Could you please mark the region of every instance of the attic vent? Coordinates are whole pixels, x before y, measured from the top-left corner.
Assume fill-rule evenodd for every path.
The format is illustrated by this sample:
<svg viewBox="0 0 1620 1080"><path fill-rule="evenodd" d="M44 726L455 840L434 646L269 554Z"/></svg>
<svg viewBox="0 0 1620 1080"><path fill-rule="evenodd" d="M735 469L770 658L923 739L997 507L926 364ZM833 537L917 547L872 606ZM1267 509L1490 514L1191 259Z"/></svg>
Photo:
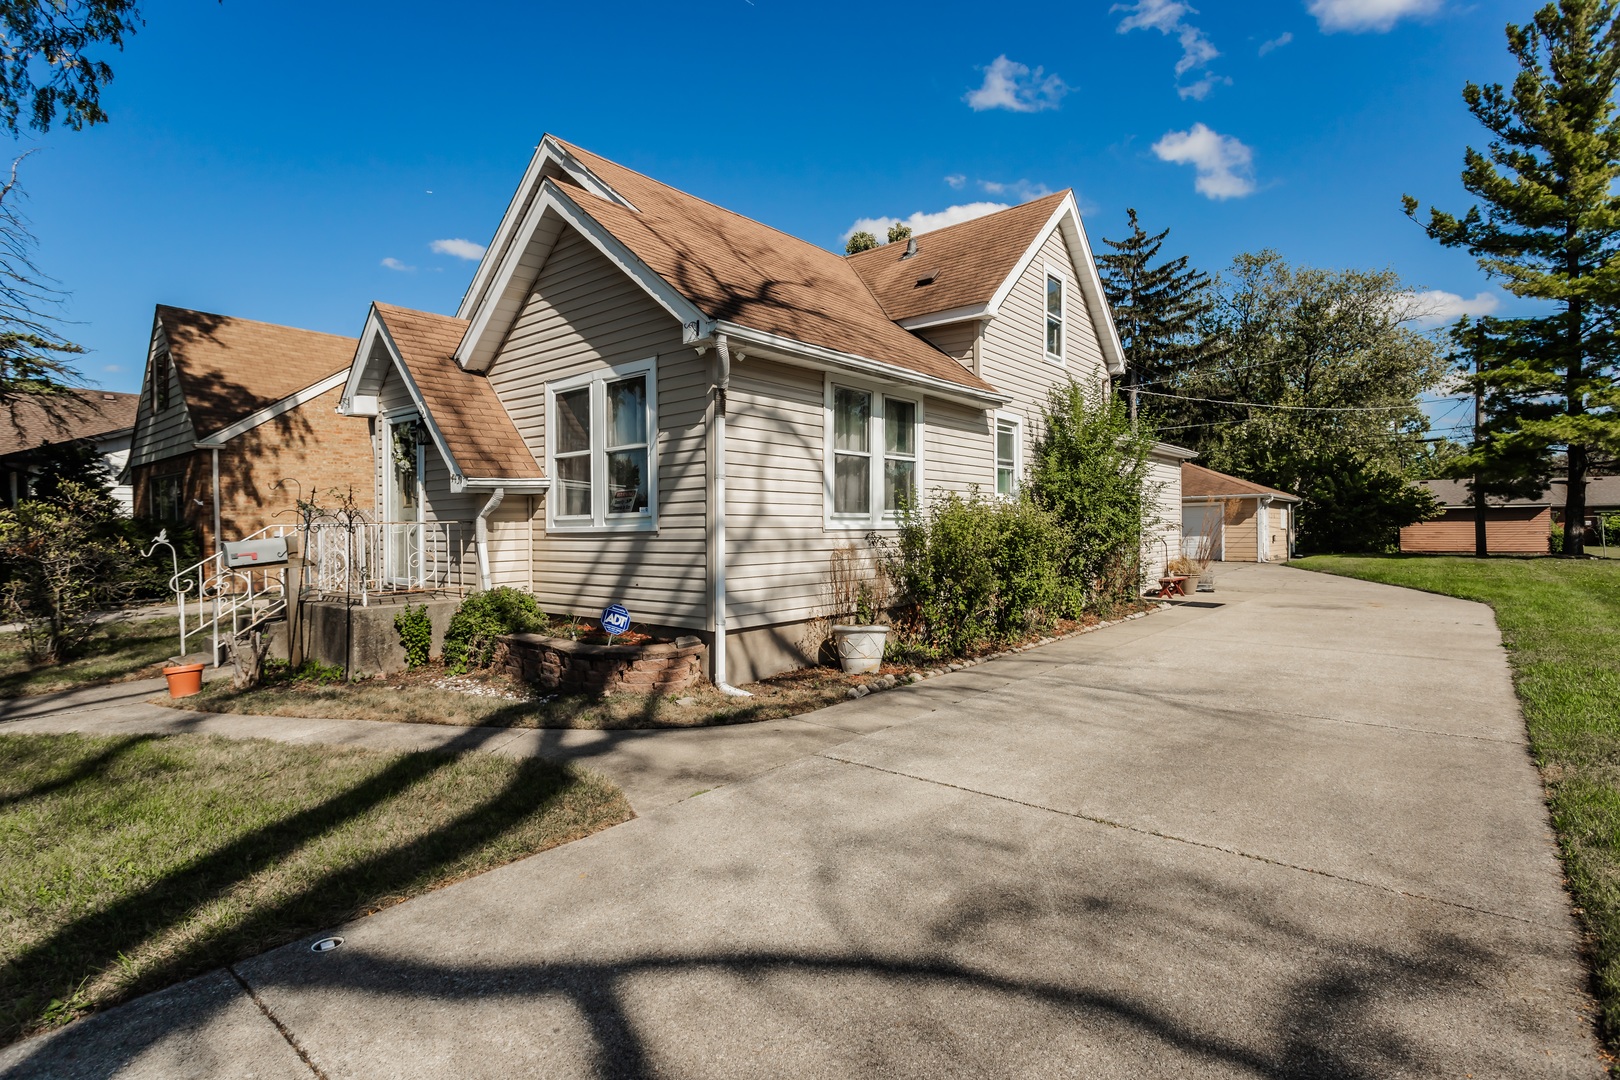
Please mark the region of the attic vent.
<svg viewBox="0 0 1620 1080"><path fill-rule="evenodd" d="M916 287L920 287L930 285L937 279L938 271L930 271L916 281Z"/></svg>
<svg viewBox="0 0 1620 1080"><path fill-rule="evenodd" d="M901 257L903 259L908 259L914 257L918 251L918 245L915 237L908 237L905 251Z"/></svg>

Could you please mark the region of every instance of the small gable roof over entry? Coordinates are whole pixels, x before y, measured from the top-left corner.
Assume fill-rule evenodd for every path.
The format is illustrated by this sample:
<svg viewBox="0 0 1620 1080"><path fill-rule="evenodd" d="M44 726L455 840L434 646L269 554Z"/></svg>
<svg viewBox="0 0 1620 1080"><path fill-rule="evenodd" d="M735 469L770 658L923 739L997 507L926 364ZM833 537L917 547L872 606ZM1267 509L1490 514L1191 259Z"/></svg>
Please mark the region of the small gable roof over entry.
<svg viewBox="0 0 1620 1080"><path fill-rule="evenodd" d="M358 341L353 338L194 310L157 305L156 318L166 337L170 357L178 371L183 396L197 433L207 436L349 367Z"/></svg>
<svg viewBox="0 0 1620 1080"><path fill-rule="evenodd" d="M377 303L373 306L419 394L432 422L444 439L448 451L464 478L539 479L543 473L485 377L462 369L452 357L468 326L466 320Z"/></svg>

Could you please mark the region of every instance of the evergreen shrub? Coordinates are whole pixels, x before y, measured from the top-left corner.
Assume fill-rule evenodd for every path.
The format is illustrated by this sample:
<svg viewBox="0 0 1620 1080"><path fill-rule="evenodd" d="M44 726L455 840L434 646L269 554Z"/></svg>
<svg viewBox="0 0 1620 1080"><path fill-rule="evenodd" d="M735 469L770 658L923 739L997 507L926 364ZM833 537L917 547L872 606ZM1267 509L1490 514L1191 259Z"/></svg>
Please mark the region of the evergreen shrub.
<svg viewBox="0 0 1620 1080"><path fill-rule="evenodd" d="M447 670L454 674L461 674L472 668L485 668L492 662L499 637L506 634L537 632L548 623L533 596L515 588L503 586L483 592L476 592L466 598L450 621L444 640L443 657Z"/></svg>

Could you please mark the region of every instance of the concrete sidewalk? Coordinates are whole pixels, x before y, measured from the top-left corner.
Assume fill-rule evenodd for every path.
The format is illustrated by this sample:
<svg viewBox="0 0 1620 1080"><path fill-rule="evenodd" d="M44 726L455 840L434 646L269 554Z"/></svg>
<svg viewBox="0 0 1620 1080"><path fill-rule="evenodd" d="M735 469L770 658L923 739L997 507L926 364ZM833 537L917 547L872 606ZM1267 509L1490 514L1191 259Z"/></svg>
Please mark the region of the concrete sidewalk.
<svg viewBox="0 0 1620 1080"><path fill-rule="evenodd" d="M817 752L701 796L654 806L634 821L343 926L344 946L321 956L294 944L0 1053L4 1077L857 1076L1601 1077L1576 933L1502 650L1488 608L1449 599L1274 567L1228 568L1209 607L1189 606L803 719L841 736Z"/></svg>

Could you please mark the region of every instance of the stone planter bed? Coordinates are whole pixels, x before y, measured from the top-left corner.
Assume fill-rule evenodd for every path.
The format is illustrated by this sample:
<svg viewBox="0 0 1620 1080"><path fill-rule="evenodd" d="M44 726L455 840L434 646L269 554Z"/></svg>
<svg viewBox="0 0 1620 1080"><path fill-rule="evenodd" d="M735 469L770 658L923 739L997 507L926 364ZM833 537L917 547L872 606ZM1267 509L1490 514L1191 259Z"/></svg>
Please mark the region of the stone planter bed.
<svg viewBox="0 0 1620 1080"><path fill-rule="evenodd" d="M677 638L674 642L652 642L640 644L594 644L534 634L515 634L501 637L502 651L496 665L512 677L551 692L605 694L623 691L677 693L706 681L706 646L694 637Z"/></svg>

